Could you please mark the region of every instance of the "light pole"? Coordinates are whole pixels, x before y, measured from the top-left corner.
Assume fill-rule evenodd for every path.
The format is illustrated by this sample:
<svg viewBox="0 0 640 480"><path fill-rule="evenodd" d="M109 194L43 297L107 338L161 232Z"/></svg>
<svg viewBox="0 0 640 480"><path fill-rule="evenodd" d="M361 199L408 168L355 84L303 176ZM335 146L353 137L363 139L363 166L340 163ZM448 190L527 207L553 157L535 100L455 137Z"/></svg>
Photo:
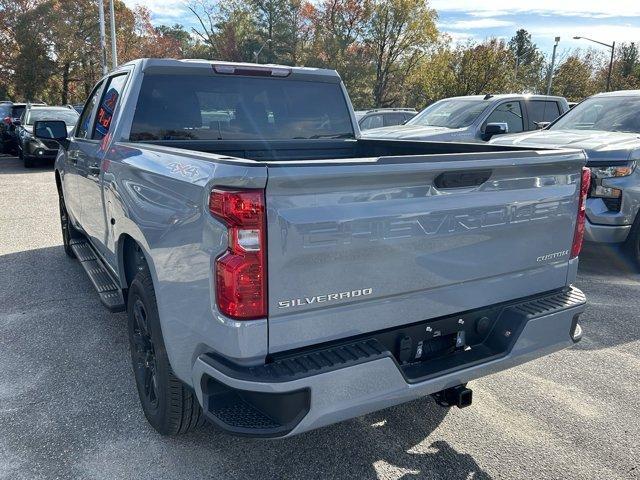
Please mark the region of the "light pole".
<svg viewBox="0 0 640 480"><path fill-rule="evenodd" d="M102 72L105 76L108 72L106 53L105 29L104 8L103 0L98 0L99 18L99 36L101 55L101 60Z"/></svg>
<svg viewBox="0 0 640 480"><path fill-rule="evenodd" d="M557 47L560 40L560 37L555 37L555 43L553 48L551 66L550 66L548 82L547 89L547 95L550 95L551 91L552 82L553 78L553 74L555 66L555 62Z"/></svg>
<svg viewBox="0 0 640 480"><path fill-rule="evenodd" d="M114 0L110 0L110 23L111 37L112 59L112 70L116 68L118 64L116 42L116 36L115 19L114 4Z"/></svg>
<svg viewBox="0 0 640 480"><path fill-rule="evenodd" d="M572 37L576 40L583 39L594 43L599 44L611 49L611 53L609 66L608 71L606 87L606 91L610 90L611 79L613 62L614 58L615 45L615 41L611 44L607 44L602 42L585 37L577 36Z"/></svg>
<svg viewBox="0 0 640 480"><path fill-rule="evenodd" d="M258 63L258 59L261 52L262 52L266 45L271 43L271 39L269 37L257 52L255 51L253 52L255 59L255 63Z"/></svg>

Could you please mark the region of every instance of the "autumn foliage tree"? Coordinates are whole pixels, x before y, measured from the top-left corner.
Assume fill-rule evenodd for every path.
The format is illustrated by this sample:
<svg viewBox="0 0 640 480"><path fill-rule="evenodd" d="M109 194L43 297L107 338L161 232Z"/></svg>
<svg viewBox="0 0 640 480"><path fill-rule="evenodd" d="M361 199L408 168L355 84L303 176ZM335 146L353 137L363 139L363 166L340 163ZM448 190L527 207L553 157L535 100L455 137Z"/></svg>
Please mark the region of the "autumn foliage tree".
<svg viewBox="0 0 640 480"><path fill-rule="evenodd" d="M60 104L83 102L101 75L98 17L97 3L93 0L0 0L0 37L6 47L0 57L0 74L5 86L0 85L0 93L15 100L45 101L52 104ZM189 53L188 49L192 42L191 38L182 27L156 27L152 25L149 11L144 6L130 10L122 1L115 0L118 55L120 63L139 57L168 57L181 58Z"/></svg>
<svg viewBox="0 0 640 480"><path fill-rule="evenodd" d="M545 93L551 59L538 48L526 30L520 28L509 41L491 38L480 41L455 42L437 29L437 13L427 0L187 0L189 30L179 24L155 26L149 10L142 5L131 9L121 0L115 0L117 54L120 63L141 57L204 58L217 60L283 64L335 69L341 74L355 108L398 106L421 108L441 98L460 95L519 92ZM97 1L93 0L0 0L0 99L41 100L51 103L74 103L83 101L101 75ZM553 74L553 92L576 101L605 88L609 61L600 53L590 50L561 53ZM612 74L612 89L640 88L640 56L636 42L617 45ZM107 28L107 43L111 31Z"/></svg>

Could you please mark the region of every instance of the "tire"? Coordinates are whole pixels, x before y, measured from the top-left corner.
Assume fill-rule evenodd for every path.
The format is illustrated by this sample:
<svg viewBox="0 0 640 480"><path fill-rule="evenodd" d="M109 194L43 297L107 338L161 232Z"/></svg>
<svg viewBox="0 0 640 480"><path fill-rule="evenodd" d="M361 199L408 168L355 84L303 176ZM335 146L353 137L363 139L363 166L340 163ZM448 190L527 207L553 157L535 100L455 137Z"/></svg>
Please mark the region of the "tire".
<svg viewBox="0 0 640 480"><path fill-rule="evenodd" d="M141 405L145 416L153 428L162 435L174 435L183 434L203 425L205 421L202 410L194 393L174 375L169 362L161 332L153 284L147 266L138 271L129 289L127 306L128 318L128 330L133 371Z"/></svg>
<svg viewBox="0 0 640 480"><path fill-rule="evenodd" d="M73 226L70 221L64 200L63 196L59 192L59 205L61 225L62 234L63 240L63 244L65 252L71 259L76 257L71 247L71 240L80 236L77 231Z"/></svg>
<svg viewBox="0 0 640 480"><path fill-rule="evenodd" d="M640 269L640 212L639 212L630 231L627 239L625 243L625 247L628 254L635 263L636 268Z"/></svg>

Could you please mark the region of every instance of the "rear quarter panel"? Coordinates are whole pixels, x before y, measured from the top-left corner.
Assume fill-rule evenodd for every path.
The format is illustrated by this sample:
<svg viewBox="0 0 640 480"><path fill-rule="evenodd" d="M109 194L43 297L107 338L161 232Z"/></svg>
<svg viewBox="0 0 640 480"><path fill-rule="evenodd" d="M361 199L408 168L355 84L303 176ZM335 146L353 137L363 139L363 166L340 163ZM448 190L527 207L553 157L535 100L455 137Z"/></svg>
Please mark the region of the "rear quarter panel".
<svg viewBox="0 0 640 480"><path fill-rule="evenodd" d="M264 188L266 181L266 168L257 163L230 159L222 160L217 155L197 154L183 150L124 143L115 143L106 155L106 165L103 169L105 214L112 226L106 240L112 266L119 272L124 288L123 247L125 237L129 236L142 247L152 273L164 339L171 364L177 376L187 383L191 383L191 369L196 356L206 351L213 351L232 358L255 359L264 357L267 352L267 320L243 322L230 321L216 311L213 292L212 260L227 248L227 229L208 213L208 193L213 185L247 188Z"/></svg>

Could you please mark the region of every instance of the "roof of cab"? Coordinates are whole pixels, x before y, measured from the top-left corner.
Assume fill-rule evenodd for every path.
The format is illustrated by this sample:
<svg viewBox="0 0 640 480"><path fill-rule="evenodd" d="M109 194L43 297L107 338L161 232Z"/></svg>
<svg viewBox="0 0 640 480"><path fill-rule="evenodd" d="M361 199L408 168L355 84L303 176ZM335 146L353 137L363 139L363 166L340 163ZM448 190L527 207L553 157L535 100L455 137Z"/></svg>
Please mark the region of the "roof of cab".
<svg viewBox="0 0 640 480"><path fill-rule="evenodd" d="M330 79L340 79L339 75L335 70L309 67L294 67L285 65L271 64L262 64L218 61L202 59L180 59L182 60L163 58L143 58L128 62L118 68L134 65L141 65L142 71L155 70L153 71L179 69L185 71L206 68L213 72L213 66L218 65L222 66L239 67L244 69L259 68L287 69L292 73L288 77L325 77L326 80Z"/></svg>

